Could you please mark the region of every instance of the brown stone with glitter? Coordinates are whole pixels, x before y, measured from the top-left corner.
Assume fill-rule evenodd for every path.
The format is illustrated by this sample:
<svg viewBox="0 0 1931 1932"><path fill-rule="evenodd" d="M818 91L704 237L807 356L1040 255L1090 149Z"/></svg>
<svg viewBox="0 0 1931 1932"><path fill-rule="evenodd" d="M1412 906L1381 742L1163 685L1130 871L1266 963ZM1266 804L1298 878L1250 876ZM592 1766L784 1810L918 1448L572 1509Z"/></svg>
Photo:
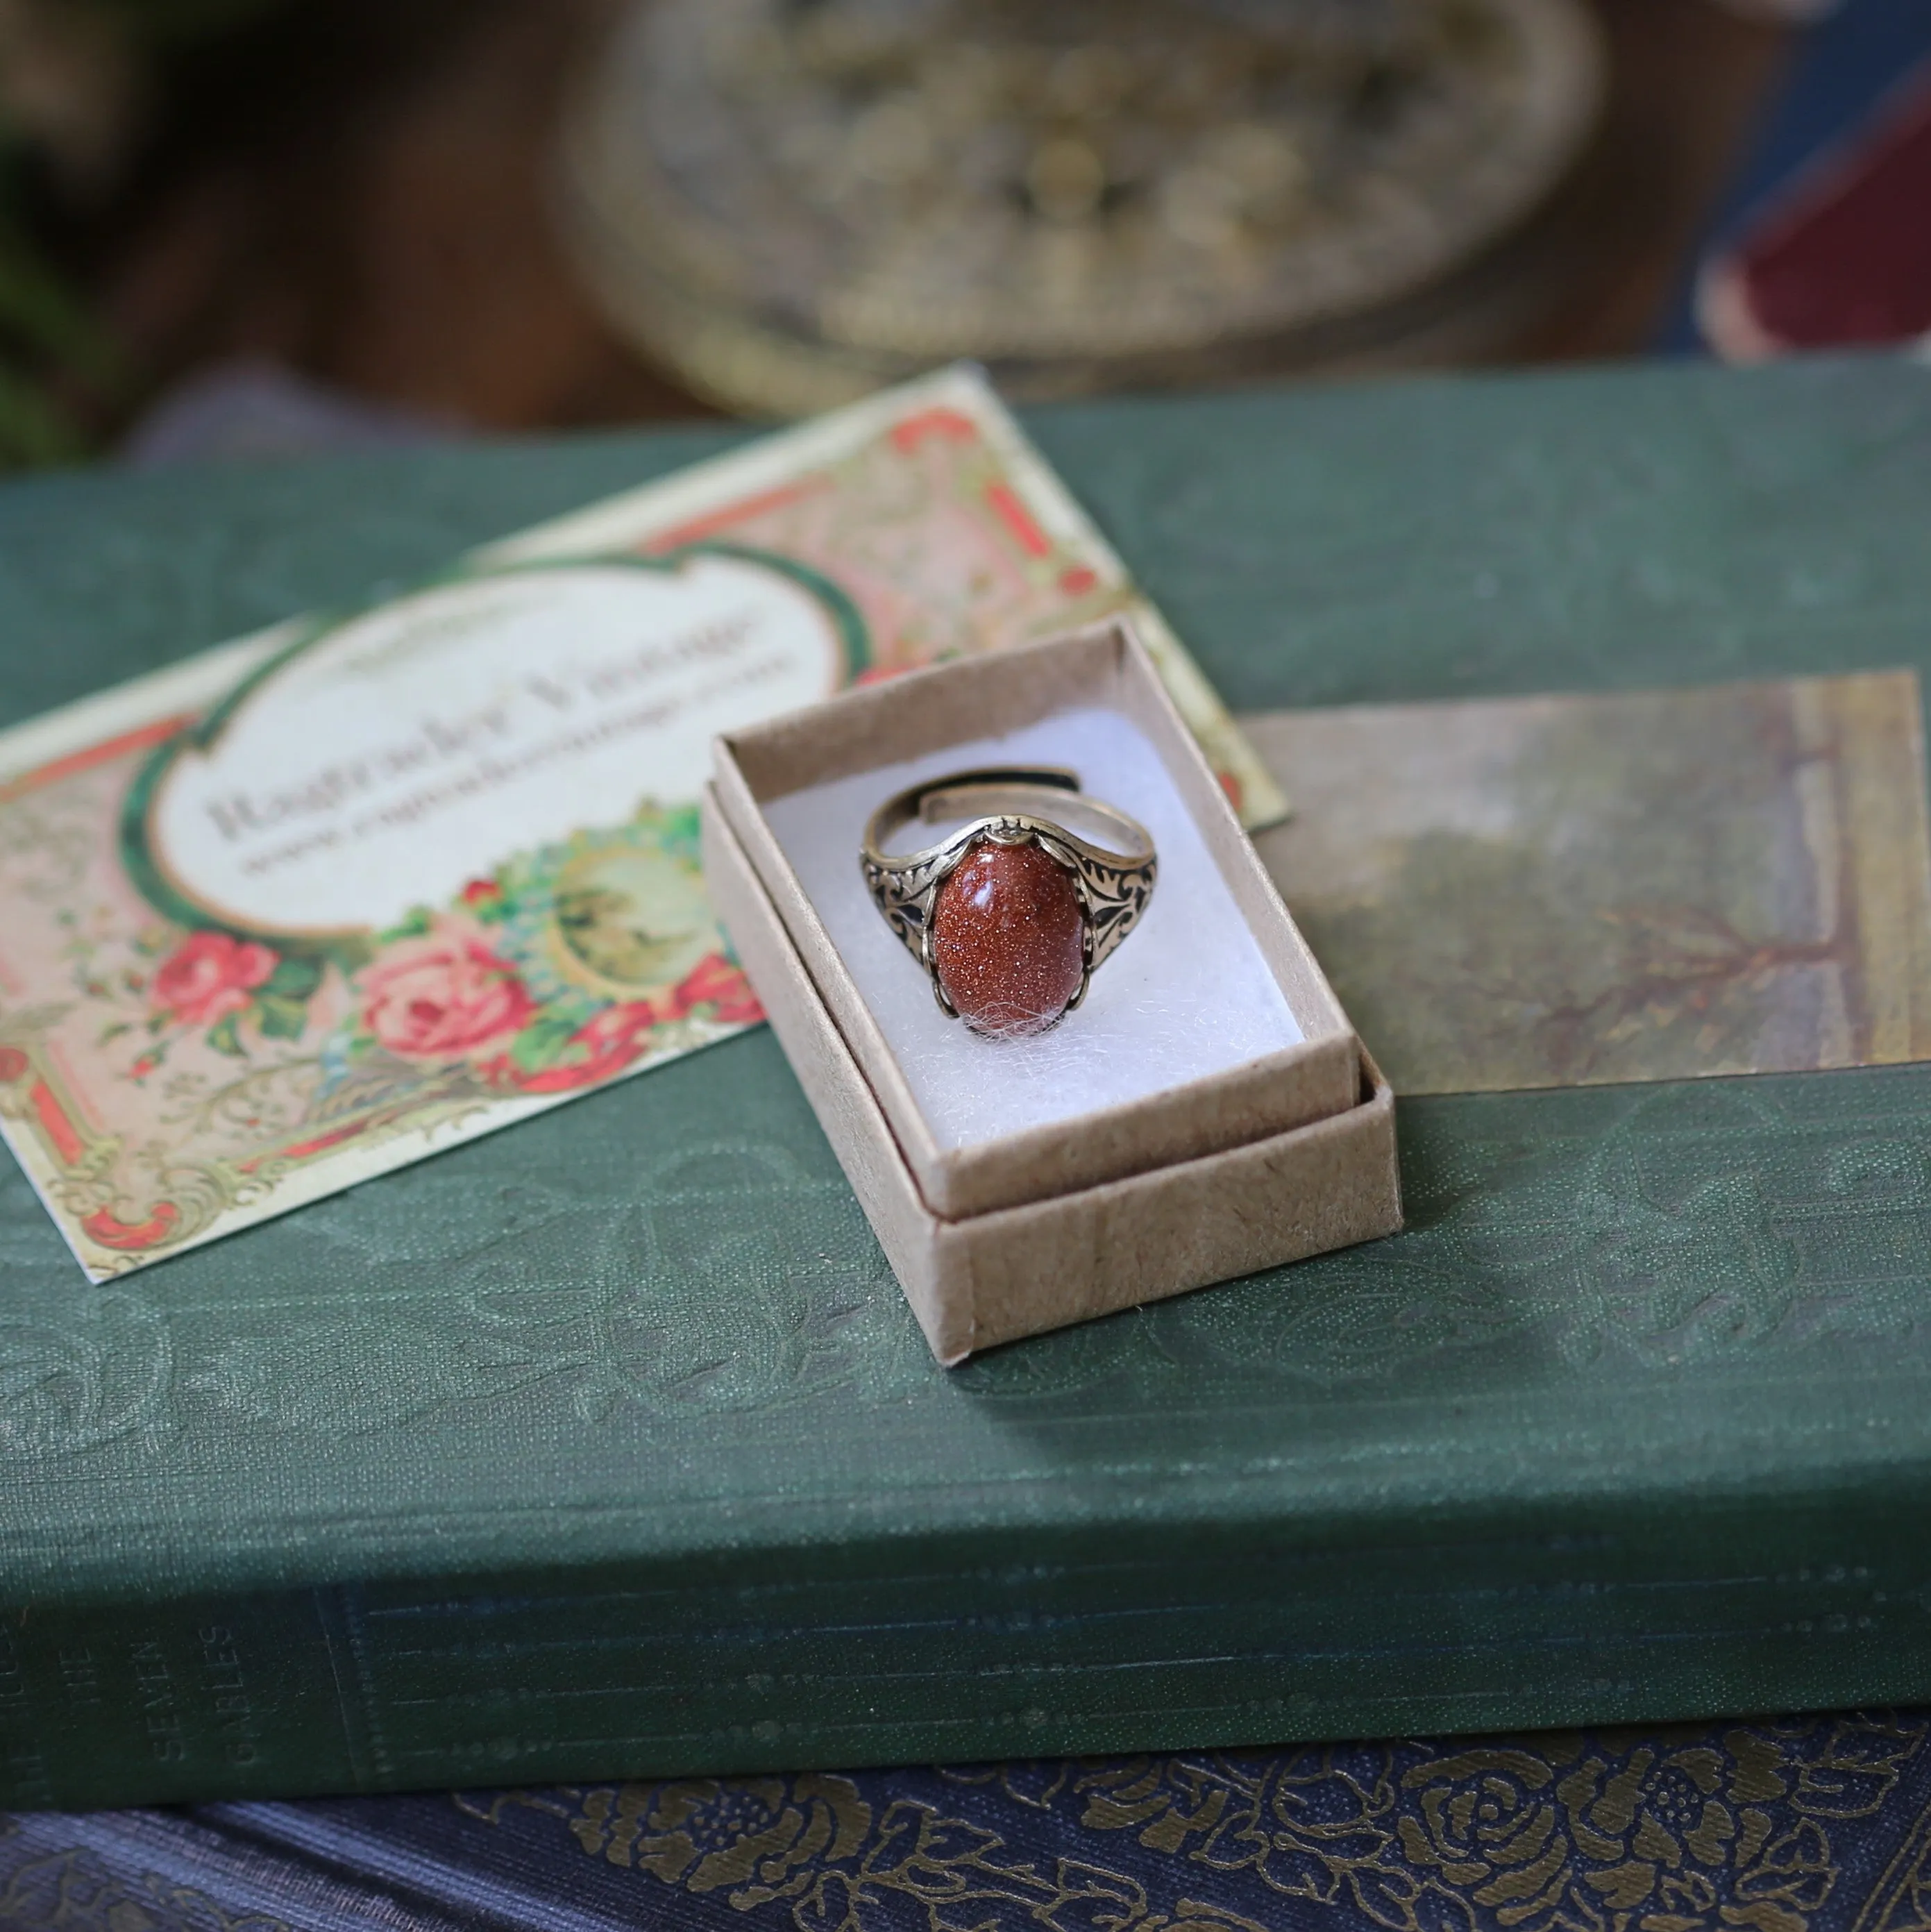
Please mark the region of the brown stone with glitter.
<svg viewBox="0 0 1931 1932"><path fill-rule="evenodd" d="M1084 913L1072 875L1036 844L1004 844L988 838L976 844L941 885L932 914L932 955L940 984L961 1018L976 1031L1000 1037L1024 1036L1043 1031L1057 1022L1080 988L1084 962Z"/></svg>

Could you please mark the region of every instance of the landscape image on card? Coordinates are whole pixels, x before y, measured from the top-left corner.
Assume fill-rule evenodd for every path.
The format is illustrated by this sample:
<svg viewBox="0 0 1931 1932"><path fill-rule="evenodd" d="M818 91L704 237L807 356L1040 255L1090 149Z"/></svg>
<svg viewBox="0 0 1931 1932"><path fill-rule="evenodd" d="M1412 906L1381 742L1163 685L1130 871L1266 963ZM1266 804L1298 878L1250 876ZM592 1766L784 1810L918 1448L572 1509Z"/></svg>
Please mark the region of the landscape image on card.
<svg viewBox="0 0 1931 1932"><path fill-rule="evenodd" d="M1297 808L1292 821L1259 838L1269 868L1365 1040L1401 1094L1493 1090L1882 1064L1931 1058L1931 862L1917 677L1893 672L1669 691L1357 707L1275 714L1243 722Z"/></svg>

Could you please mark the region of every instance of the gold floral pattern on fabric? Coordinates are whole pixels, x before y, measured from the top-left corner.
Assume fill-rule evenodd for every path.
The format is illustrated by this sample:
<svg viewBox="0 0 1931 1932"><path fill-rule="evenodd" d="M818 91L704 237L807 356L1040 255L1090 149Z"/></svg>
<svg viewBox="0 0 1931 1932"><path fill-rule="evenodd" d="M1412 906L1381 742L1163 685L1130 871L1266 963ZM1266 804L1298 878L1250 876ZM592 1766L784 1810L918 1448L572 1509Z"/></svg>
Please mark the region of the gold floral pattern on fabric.
<svg viewBox="0 0 1931 1932"><path fill-rule="evenodd" d="M554 1815L589 1856L676 1890L724 1904L753 1925L791 1925L802 1932L1183 1932L1321 1924L1412 1932L1900 1932L1931 1922L1931 1813L1882 1833L1905 1844L1882 1871L1869 1858L1888 1808L1924 1808L1924 1795L1904 1774L1923 1751L1931 1718L1878 1713L1753 1726L1721 1724L1660 1732L1551 1734L1461 1744L1419 1742L991 1766L842 1776L820 1774L588 1786L457 1800L470 1814L500 1824L508 1808Z"/></svg>

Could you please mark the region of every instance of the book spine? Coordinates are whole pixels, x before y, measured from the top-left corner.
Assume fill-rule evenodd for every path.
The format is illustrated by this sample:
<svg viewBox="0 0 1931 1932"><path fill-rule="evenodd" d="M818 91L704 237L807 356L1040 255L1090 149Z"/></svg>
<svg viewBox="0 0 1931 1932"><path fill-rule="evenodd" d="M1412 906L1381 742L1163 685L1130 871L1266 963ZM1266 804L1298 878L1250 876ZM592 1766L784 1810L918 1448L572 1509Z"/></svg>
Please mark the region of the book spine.
<svg viewBox="0 0 1931 1932"><path fill-rule="evenodd" d="M1220 1522L1135 1533L1003 1534L715 1558L118 1606L16 1606L0 1618L0 1808L67 1807L1153 1750L1341 1738L1654 1721L1921 1700L1931 1690L1931 1546L1921 1534L1925 1498L1892 1482L1857 1497L1653 1499L1641 1509L1381 1526Z"/></svg>
<svg viewBox="0 0 1931 1932"><path fill-rule="evenodd" d="M373 1766L352 1681L338 1675L334 1593L319 1592L82 1606L54 1605L39 1600L0 1608L0 1808L76 1808L216 1796L250 1797L370 1788Z"/></svg>

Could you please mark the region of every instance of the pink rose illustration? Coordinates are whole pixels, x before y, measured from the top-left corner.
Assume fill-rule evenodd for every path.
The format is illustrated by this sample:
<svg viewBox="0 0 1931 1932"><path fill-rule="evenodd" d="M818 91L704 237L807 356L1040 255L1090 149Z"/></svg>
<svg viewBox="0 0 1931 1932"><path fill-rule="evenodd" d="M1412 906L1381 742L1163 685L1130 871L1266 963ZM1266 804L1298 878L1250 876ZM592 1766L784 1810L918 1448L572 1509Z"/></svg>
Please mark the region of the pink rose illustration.
<svg viewBox="0 0 1931 1932"><path fill-rule="evenodd" d="M717 1021L727 1024L753 1024L764 1018L764 1012L742 970L721 953L713 952L705 956L678 986L670 997L669 1017L682 1017L699 1006L712 1006Z"/></svg>
<svg viewBox="0 0 1931 1932"><path fill-rule="evenodd" d="M493 952L483 929L466 917L446 915L436 918L427 936L400 941L388 947L359 976L366 1024L379 1042L391 1053L405 1059L440 1061L462 1058L520 1030L536 1009L514 967Z"/></svg>
<svg viewBox="0 0 1931 1932"><path fill-rule="evenodd" d="M208 1027L249 1006L256 990L271 976L278 962L277 954L268 946L218 932L205 931L192 934L155 971L149 992L154 1006L188 1027Z"/></svg>

